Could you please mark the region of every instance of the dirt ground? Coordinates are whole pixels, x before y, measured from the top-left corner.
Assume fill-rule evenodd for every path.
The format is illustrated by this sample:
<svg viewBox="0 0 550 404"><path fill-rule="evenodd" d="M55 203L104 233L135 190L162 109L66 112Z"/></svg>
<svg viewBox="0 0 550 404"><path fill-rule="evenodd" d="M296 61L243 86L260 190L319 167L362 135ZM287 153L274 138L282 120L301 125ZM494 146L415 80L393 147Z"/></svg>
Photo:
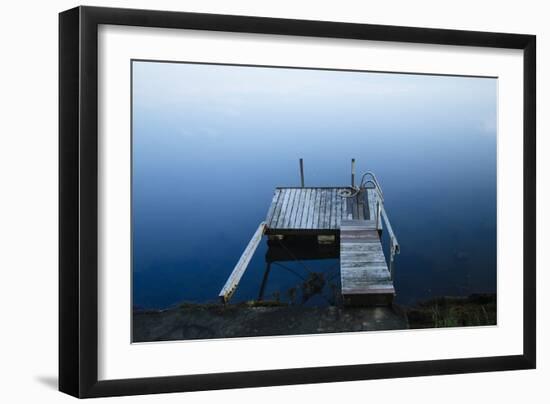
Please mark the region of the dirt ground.
<svg viewBox="0 0 550 404"><path fill-rule="evenodd" d="M133 342L139 342L242 337L309 334L360 331L387 330L404 329L408 328L406 316L389 307L345 308L332 306L323 308L295 306L264 306L258 307L243 305L224 306L220 305L184 305L177 308L160 311L139 311L134 313L133 322Z"/></svg>

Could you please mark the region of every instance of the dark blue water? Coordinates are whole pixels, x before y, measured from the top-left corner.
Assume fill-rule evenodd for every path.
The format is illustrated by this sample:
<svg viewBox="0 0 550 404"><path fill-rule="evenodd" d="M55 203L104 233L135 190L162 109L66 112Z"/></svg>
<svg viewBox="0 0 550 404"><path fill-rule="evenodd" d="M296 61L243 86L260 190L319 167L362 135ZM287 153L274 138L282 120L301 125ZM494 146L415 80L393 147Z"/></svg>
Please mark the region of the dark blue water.
<svg viewBox="0 0 550 404"><path fill-rule="evenodd" d="M384 191L386 208L402 250L396 261L395 285L398 303L408 304L433 296L496 292L496 79L228 66L133 62L133 188L132 195L133 255L133 305L142 308L162 308L182 302L216 302L218 293L260 222L265 219L275 186L299 186L298 158L304 158L306 186L337 186L350 185L350 158L357 158L357 171L374 170ZM319 305L334 304L334 290L338 288L338 259L286 263L271 267L264 298L293 301L297 304ZM264 240L256 253L234 297L235 302L257 298L264 273L267 244ZM303 297L303 287L311 273L321 274L326 283L321 293Z"/></svg>

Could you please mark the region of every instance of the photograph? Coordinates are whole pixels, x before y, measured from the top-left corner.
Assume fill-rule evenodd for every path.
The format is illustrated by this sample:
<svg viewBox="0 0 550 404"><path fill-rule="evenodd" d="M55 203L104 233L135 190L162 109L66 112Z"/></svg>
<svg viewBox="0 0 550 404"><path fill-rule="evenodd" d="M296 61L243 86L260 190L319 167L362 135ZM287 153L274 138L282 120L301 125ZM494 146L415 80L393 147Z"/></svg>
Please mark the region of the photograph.
<svg viewBox="0 0 550 404"><path fill-rule="evenodd" d="M497 326L497 121L498 77L325 69L312 67L243 65L131 59L131 215L132 343L147 342L439 328Z"/></svg>

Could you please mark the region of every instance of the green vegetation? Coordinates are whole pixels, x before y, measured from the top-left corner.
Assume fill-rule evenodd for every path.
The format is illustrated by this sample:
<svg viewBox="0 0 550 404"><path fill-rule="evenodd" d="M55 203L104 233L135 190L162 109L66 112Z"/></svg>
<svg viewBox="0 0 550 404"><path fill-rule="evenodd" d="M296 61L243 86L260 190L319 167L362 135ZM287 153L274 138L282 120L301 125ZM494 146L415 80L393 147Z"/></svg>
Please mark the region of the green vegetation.
<svg viewBox="0 0 550 404"><path fill-rule="evenodd" d="M421 328L454 327L473 326L496 325L496 295L492 294L478 294L465 297L441 297L418 303L415 307L405 309L410 328Z"/></svg>

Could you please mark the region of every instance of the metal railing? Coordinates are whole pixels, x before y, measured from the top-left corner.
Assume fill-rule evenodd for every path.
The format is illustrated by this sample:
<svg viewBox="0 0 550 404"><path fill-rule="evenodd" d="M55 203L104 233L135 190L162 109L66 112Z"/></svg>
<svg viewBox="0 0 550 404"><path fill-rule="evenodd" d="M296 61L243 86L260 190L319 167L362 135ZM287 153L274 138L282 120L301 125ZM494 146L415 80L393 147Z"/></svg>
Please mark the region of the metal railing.
<svg viewBox="0 0 550 404"><path fill-rule="evenodd" d="M363 175L361 182L361 186L366 189L375 189L377 197L376 204L376 228L380 230L380 223L383 219L387 229L390 242L390 260L389 265L390 275L393 280L394 275L395 255L400 254L400 246L394 233L386 211L384 207L384 199L382 190L374 173L368 172ZM372 178L364 182L364 179L368 175ZM366 187L369 183L373 185L373 187Z"/></svg>

